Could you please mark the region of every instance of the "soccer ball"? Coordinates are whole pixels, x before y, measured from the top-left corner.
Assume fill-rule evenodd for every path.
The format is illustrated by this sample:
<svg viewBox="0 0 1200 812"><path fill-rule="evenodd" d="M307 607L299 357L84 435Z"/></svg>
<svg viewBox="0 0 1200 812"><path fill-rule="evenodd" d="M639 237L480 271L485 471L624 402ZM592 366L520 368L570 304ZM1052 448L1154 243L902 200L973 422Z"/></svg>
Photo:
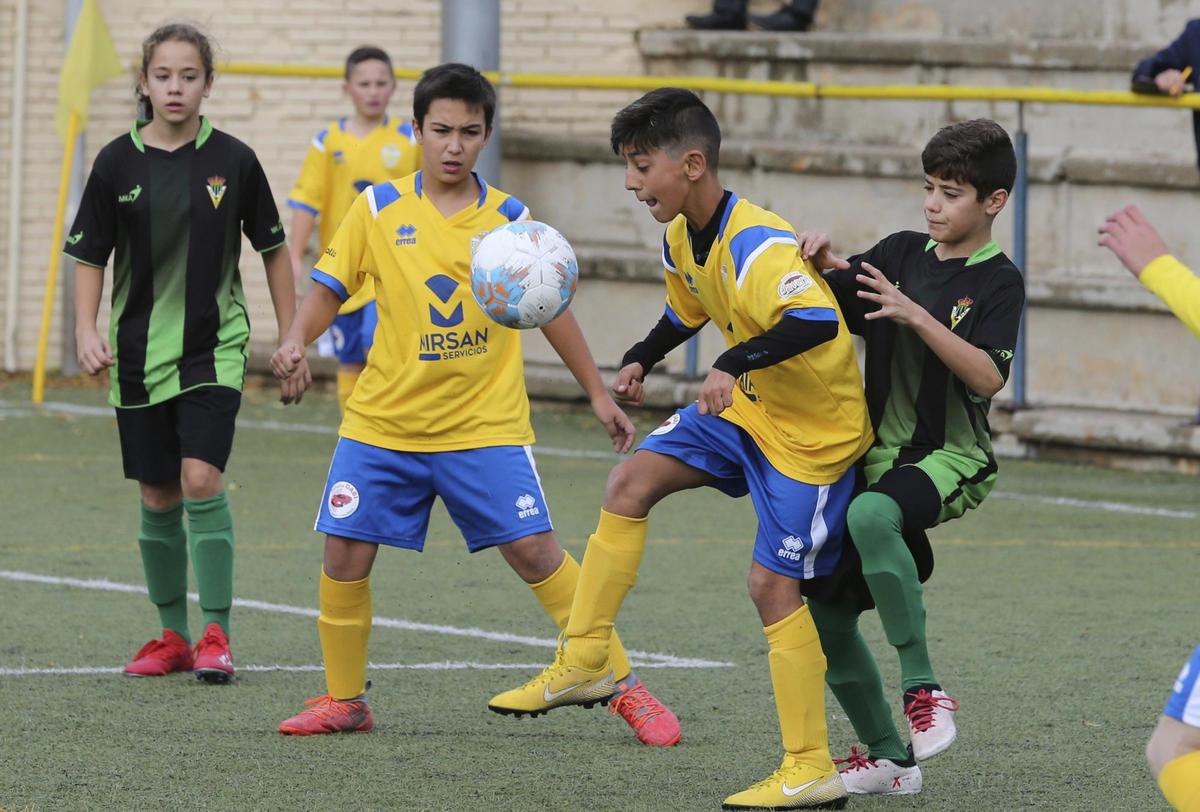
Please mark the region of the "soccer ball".
<svg viewBox="0 0 1200 812"><path fill-rule="evenodd" d="M471 290L481 308L495 321L507 327L525 329L545 326L567 309L575 293L578 279L578 266L573 249L564 237L552 227L538 221L523 221L504 224L483 236L473 253L471 271Z"/></svg>

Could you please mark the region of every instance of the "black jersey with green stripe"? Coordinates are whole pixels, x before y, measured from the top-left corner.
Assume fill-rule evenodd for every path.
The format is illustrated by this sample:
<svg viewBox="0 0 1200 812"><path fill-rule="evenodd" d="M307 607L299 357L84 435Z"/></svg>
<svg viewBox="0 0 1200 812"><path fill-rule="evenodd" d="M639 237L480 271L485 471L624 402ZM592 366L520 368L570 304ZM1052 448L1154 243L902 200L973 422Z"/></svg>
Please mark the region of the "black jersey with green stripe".
<svg viewBox="0 0 1200 812"><path fill-rule="evenodd" d="M221 385L240 389L244 379L249 322L239 268L242 232L260 253L283 245L284 231L265 175L252 149L203 120L195 142L169 152L143 144L137 126L104 147L96 158L63 252L82 263L104 268L115 248L110 336L115 362L111 372L111 403L119 408L157 404L198 386Z"/></svg>
<svg viewBox="0 0 1200 812"><path fill-rule="evenodd" d="M991 401L968 389L913 330L888 319L867 319L863 316L879 306L855 295L862 287L855 279L864 261L876 267L904 293L964 340L986 352L1002 378L1007 382L1024 301L1023 275L992 241L968 258L939 260L934 250L937 244L926 233L900 232L887 237L867 252L850 258L851 269L827 274L850 331L866 339L865 385L870 416L876 432L875 458L893 456L897 465L914 463L938 448L978 462L980 477L996 471L987 416Z"/></svg>

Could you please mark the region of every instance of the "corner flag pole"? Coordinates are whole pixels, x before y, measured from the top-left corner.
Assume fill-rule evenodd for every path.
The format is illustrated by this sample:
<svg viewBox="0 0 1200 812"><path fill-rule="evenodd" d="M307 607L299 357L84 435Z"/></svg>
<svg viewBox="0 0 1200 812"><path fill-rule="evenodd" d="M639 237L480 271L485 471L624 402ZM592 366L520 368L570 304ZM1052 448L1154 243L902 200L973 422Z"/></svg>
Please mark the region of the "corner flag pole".
<svg viewBox="0 0 1200 812"><path fill-rule="evenodd" d="M32 401L37 405L44 401L45 368L47 348L53 304L55 295L64 227L65 213L70 184L70 178L80 121L78 112L72 110L68 117L66 142L60 177L59 192L53 233L51 254L47 276L34 372Z"/></svg>

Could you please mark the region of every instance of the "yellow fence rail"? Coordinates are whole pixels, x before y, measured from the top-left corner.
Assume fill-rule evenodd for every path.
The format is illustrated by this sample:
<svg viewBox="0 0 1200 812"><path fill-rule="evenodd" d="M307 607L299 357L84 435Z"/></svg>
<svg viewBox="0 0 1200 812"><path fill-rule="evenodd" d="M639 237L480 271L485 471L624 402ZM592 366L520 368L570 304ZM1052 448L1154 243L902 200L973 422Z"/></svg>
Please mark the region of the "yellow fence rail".
<svg viewBox="0 0 1200 812"><path fill-rule="evenodd" d="M1012 87L925 85L851 85L804 82L766 81L679 75L634 76L505 72L484 72L488 78L501 87L512 87L646 91L665 86L685 87L696 91L801 98L896 100L982 101L1076 105L1156 107L1200 110L1200 94L1186 94L1180 98L1115 90L1078 90L1043 87ZM342 66L310 66L232 62L219 67L219 71L228 75L305 78L342 78ZM419 69L400 68L395 70L396 79L417 80L423 72Z"/></svg>

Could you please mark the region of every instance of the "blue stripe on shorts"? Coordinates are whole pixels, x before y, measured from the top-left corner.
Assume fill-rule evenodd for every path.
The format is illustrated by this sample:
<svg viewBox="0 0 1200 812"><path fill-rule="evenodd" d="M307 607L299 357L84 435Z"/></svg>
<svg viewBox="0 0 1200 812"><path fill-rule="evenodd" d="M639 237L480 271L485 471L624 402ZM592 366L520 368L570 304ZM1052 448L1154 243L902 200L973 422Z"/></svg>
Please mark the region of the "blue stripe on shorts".
<svg viewBox="0 0 1200 812"><path fill-rule="evenodd" d="M1168 716L1191 726L1200 727L1200 645L1198 645L1189 661L1185 664L1174 685L1174 689L1163 710L1164 715Z"/></svg>

